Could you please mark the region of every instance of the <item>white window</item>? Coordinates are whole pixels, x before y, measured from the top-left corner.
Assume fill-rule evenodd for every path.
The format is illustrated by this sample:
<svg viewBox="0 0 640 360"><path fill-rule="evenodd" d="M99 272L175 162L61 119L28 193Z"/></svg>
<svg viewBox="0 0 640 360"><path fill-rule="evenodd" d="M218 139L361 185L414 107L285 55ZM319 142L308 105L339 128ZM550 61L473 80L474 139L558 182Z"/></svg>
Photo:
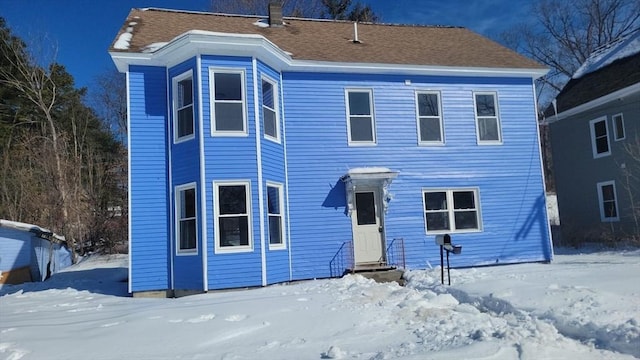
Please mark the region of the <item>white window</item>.
<svg viewBox="0 0 640 360"><path fill-rule="evenodd" d="M426 145L436 145L443 144L443 129L441 108L440 93L438 92L417 92L416 95L417 119L417 123L419 140L419 144Z"/></svg>
<svg viewBox="0 0 640 360"><path fill-rule="evenodd" d="M267 185L268 223L269 231L269 246L271 249L278 248L284 248L285 245L284 240L284 230L283 201L283 187L281 184L269 183Z"/></svg>
<svg viewBox="0 0 640 360"><path fill-rule="evenodd" d="M275 82L265 78L262 78L262 116L265 138L278 142L279 142L279 123L277 109L278 98L277 97L277 86Z"/></svg>
<svg viewBox="0 0 640 360"><path fill-rule="evenodd" d="M197 253L197 203L196 182L175 187L175 214L176 224L175 228L176 238L176 248L178 254L193 254Z"/></svg>
<svg viewBox="0 0 640 360"><path fill-rule="evenodd" d="M215 249L220 252L228 252L251 251L253 248L251 218L251 202L250 204L251 191L250 183L246 181L228 182L214 182L214 198L215 224L214 224L216 240Z"/></svg>
<svg viewBox="0 0 640 360"><path fill-rule="evenodd" d="M602 157L610 155L610 149L608 135L606 116L598 119L592 120L590 122L590 130L592 143L592 147L593 157L596 158Z"/></svg>
<svg viewBox="0 0 640 360"><path fill-rule="evenodd" d="M605 182L597 183L601 222L608 222L619 221L618 209L616 192L615 181L609 181Z"/></svg>
<svg viewBox="0 0 640 360"><path fill-rule="evenodd" d="M212 135L239 136L243 136L247 134L247 129L245 95L245 76L243 70L214 69L210 68L209 72L210 78L210 89L212 128Z"/></svg>
<svg viewBox="0 0 640 360"><path fill-rule="evenodd" d="M493 92L474 92L475 115L476 119L477 137L479 144L502 144L501 128L498 105L497 102L497 93Z"/></svg>
<svg viewBox="0 0 640 360"><path fill-rule="evenodd" d="M372 145L376 143L375 122L373 112L373 106L372 91L368 89L360 90L348 89L346 93L347 112L348 116L347 122L348 132L348 140L350 145Z"/></svg>
<svg viewBox="0 0 640 360"><path fill-rule="evenodd" d="M613 116L614 136L615 140L617 141L625 139L625 132L624 121L622 113Z"/></svg>
<svg viewBox="0 0 640 360"><path fill-rule="evenodd" d="M478 193L477 189L450 189L444 190L438 189L430 190L423 190L423 196L425 219L426 234L443 233L454 233L480 231L481 227L480 208L478 202Z"/></svg>
<svg viewBox="0 0 640 360"><path fill-rule="evenodd" d="M194 117L193 94L193 81L192 72L191 70L178 76L173 79L173 95L174 143L185 141L194 138Z"/></svg>

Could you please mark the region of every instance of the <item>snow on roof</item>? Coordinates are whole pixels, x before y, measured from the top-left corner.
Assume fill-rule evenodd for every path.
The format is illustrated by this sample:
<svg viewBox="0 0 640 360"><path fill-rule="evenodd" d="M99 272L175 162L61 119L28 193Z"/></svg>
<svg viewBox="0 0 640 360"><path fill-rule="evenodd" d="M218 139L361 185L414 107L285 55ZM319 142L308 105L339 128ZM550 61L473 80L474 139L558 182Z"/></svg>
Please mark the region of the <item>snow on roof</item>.
<svg viewBox="0 0 640 360"><path fill-rule="evenodd" d="M127 25L129 25L126 29L126 31L121 34L118 38L118 40L114 43L113 48L121 50L125 50L129 49L130 43L131 40L133 36L132 31L133 33L133 26L137 25L139 23L135 22L131 22Z"/></svg>
<svg viewBox="0 0 640 360"><path fill-rule="evenodd" d="M388 168L384 167L361 167L357 168L354 168L350 169L347 173L348 175L359 174L368 174L385 173L389 173L393 172Z"/></svg>
<svg viewBox="0 0 640 360"><path fill-rule="evenodd" d="M62 241L66 241L65 237L54 233L50 230L33 224L24 223L20 222L7 220L3 219L0 219L0 227L4 227L28 232L33 232L39 236L43 234L51 236L57 240Z"/></svg>
<svg viewBox="0 0 640 360"><path fill-rule="evenodd" d="M598 70L612 63L617 60L640 53L640 28L634 32L626 36L617 39L596 49L582 65L572 76L573 79L577 79L587 74Z"/></svg>
<svg viewBox="0 0 640 360"><path fill-rule="evenodd" d="M153 43L146 46L144 48L142 51L144 53L151 53L155 52L161 48L168 44L168 42L155 42L157 43Z"/></svg>

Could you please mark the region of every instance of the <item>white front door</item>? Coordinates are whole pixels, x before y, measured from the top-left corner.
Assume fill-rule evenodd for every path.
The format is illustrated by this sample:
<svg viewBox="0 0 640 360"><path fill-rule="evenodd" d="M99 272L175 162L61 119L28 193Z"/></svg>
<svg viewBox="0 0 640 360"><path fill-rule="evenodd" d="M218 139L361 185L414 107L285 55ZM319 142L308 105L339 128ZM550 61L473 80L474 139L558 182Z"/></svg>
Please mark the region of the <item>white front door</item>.
<svg viewBox="0 0 640 360"><path fill-rule="evenodd" d="M384 263L383 242L383 224L381 208L379 201L379 193L378 189L358 189L355 193L355 208L352 214L353 239L354 255L356 265L363 264Z"/></svg>

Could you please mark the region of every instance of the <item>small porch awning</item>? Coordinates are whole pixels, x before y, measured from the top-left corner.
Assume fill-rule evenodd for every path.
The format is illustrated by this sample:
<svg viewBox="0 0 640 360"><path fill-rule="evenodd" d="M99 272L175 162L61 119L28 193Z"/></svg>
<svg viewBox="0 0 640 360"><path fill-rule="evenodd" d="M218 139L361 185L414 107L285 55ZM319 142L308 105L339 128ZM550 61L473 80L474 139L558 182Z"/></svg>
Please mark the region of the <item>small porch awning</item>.
<svg viewBox="0 0 640 360"><path fill-rule="evenodd" d="M398 176L399 172L383 167L360 167L351 169L340 179L345 183L348 211L349 217L355 207L354 200L355 189L359 186L368 186L377 187L381 190L382 200L385 213L387 210L389 202L393 197L388 188L392 181Z"/></svg>

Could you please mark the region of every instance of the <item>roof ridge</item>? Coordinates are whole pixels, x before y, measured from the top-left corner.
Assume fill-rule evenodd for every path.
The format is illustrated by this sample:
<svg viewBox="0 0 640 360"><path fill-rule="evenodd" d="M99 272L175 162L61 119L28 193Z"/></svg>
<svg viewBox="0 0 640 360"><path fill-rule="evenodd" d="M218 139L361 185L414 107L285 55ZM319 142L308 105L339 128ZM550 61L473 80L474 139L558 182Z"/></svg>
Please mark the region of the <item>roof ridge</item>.
<svg viewBox="0 0 640 360"><path fill-rule="evenodd" d="M268 19L268 16L264 15L252 15L240 14L220 13L203 11L189 10L173 9L154 7L148 7L144 8L134 8L141 11L159 11L177 13L194 14L218 16L255 19ZM442 25L410 24L388 23L358 22L358 24L378 26L414 27L417 28L441 28L464 29L468 29L462 26ZM284 16L283 19L287 20L315 22L336 23L353 23L356 21L346 20L311 18L288 16Z"/></svg>

